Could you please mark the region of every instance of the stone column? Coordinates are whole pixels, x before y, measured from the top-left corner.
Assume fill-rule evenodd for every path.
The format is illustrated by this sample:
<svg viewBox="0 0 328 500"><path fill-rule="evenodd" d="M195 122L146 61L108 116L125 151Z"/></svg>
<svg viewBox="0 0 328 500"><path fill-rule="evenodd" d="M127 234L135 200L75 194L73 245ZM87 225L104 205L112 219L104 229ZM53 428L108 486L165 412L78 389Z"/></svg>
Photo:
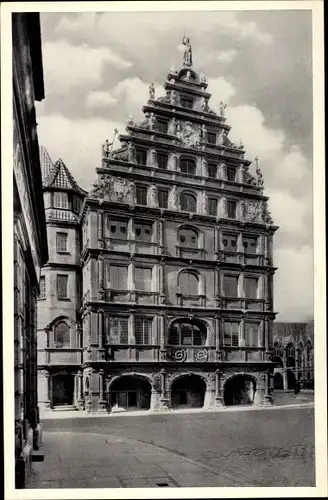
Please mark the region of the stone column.
<svg viewBox="0 0 328 500"><path fill-rule="evenodd" d="M105 354L106 352L104 346L104 311L99 309L98 314L98 342L99 346L98 351L98 361L105 361Z"/></svg>
<svg viewBox="0 0 328 500"><path fill-rule="evenodd" d="M97 232L98 246L99 248L103 248L104 240L104 220L103 211L98 211L97 214Z"/></svg>
<svg viewBox="0 0 328 500"><path fill-rule="evenodd" d="M216 317L215 320L215 341L216 355L216 359L217 361L221 361L222 359L222 347L221 328L221 319L218 317Z"/></svg>
<svg viewBox="0 0 328 500"><path fill-rule="evenodd" d="M158 221L159 241L159 246L160 254L163 254L165 250L164 231L164 225L165 223L163 219L161 219Z"/></svg>
<svg viewBox="0 0 328 500"><path fill-rule="evenodd" d="M47 371L46 370L44 374L45 378L46 392L45 409L50 409L51 407L52 396L51 394L52 390L51 383L51 377L49 372Z"/></svg>
<svg viewBox="0 0 328 500"><path fill-rule="evenodd" d="M160 372L160 389L161 393L160 400L160 409L165 411L169 410L169 399L167 398L166 391L166 371L163 367Z"/></svg>
<svg viewBox="0 0 328 500"><path fill-rule="evenodd" d="M131 346L131 344L135 344L135 314L133 313L131 313L128 323L129 328L128 335L128 342Z"/></svg>
<svg viewBox="0 0 328 500"><path fill-rule="evenodd" d="M268 369L265 374L265 381L264 400L263 405L266 406L272 406L273 404L273 398L271 394L270 383L270 372Z"/></svg>
<svg viewBox="0 0 328 500"><path fill-rule="evenodd" d="M104 371L105 370L101 369L99 371L99 392L98 409L98 413L107 413L107 403L105 399L104 398Z"/></svg>
<svg viewBox="0 0 328 500"><path fill-rule="evenodd" d="M223 405L223 400L222 391L221 387L222 373L220 370L216 370L215 375L215 397L214 408L221 408Z"/></svg>
<svg viewBox="0 0 328 500"><path fill-rule="evenodd" d="M160 361L165 361L166 359L166 354L165 335L165 317L163 313L160 313L159 318L159 326L160 346Z"/></svg>
<svg viewBox="0 0 328 500"><path fill-rule="evenodd" d="M83 390L83 376L82 371L79 370L77 373L77 408L80 410L84 410Z"/></svg>
<svg viewBox="0 0 328 500"><path fill-rule="evenodd" d="M283 374L283 390L286 391L288 390L288 382L287 371L285 367L283 370L282 376Z"/></svg>

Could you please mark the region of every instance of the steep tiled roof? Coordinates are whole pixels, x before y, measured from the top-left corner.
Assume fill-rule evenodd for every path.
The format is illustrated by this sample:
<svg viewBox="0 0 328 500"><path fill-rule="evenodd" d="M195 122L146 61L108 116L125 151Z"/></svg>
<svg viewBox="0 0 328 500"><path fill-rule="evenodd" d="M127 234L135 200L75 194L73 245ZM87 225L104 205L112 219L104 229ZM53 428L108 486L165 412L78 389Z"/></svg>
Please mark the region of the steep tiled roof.
<svg viewBox="0 0 328 500"><path fill-rule="evenodd" d="M311 326L313 330L313 322L273 322L273 337L274 341L281 342L285 346L289 343L296 343L300 341L304 343L309 339L307 338L313 339L313 332L311 332Z"/></svg>
<svg viewBox="0 0 328 500"><path fill-rule="evenodd" d="M61 189L69 189L79 193L80 194L84 195L87 193L81 188L80 188L73 176L62 160L60 159L53 163L46 149L41 145L40 152L41 166L42 170L43 186L45 188L49 187L53 187Z"/></svg>

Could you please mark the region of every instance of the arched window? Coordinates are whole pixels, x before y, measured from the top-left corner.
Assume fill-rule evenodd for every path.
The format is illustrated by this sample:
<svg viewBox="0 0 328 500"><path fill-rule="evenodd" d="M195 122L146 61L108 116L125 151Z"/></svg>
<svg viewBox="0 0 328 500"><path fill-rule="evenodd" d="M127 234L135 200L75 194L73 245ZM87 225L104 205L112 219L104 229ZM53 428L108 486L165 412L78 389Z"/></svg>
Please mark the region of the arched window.
<svg viewBox="0 0 328 500"><path fill-rule="evenodd" d="M65 322L61 322L55 327L54 334L54 343L57 348L62 348L71 346L70 345L70 331L68 326Z"/></svg>
<svg viewBox="0 0 328 500"><path fill-rule="evenodd" d="M186 193L183 193L180 200L181 210L191 212L196 213L196 206L197 208L196 198L194 195Z"/></svg>
<svg viewBox="0 0 328 500"><path fill-rule="evenodd" d="M179 246L183 247L192 248L198 248L198 234L196 230L189 228L180 228L178 232L178 240Z"/></svg>
<svg viewBox="0 0 328 500"><path fill-rule="evenodd" d="M295 348L293 344L291 343L289 343L286 348L286 356L289 357L295 358Z"/></svg>
<svg viewBox="0 0 328 500"><path fill-rule="evenodd" d="M196 164L194 160L189 158L181 158L180 161L180 172L187 174L194 175L196 174Z"/></svg>
<svg viewBox="0 0 328 500"><path fill-rule="evenodd" d="M173 345L193 345L197 346L201 345L205 345L206 339L206 326L201 322L194 321L190 320L179 320L174 322L171 326L169 334L168 344Z"/></svg>
<svg viewBox="0 0 328 500"><path fill-rule="evenodd" d="M181 294L186 295L198 295L199 293L199 281L198 276L191 272L185 271L184 271L180 273L179 278L179 286Z"/></svg>
<svg viewBox="0 0 328 500"><path fill-rule="evenodd" d="M276 356L280 358L283 358L283 348L280 342L275 342L273 352L274 356Z"/></svg>

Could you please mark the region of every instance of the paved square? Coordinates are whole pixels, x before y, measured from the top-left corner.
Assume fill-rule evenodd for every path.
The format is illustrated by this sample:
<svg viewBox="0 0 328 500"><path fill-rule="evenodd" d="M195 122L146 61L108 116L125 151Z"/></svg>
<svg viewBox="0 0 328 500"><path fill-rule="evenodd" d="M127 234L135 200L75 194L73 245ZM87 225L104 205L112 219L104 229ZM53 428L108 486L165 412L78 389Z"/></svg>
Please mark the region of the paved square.
<svg viewBox="0 0 328 500"><path fill-rule="evenodd" d="M149 414L125 417L93 417L81 419L44 420L44 441L45 461L37 466L31 488L92 488L151 487L164 488L168 487L213 486L223 487L246 486L315 486L314 441L314 408L279 408L274 410L235 412L178 414L171 413L163 415Z"/></svg>

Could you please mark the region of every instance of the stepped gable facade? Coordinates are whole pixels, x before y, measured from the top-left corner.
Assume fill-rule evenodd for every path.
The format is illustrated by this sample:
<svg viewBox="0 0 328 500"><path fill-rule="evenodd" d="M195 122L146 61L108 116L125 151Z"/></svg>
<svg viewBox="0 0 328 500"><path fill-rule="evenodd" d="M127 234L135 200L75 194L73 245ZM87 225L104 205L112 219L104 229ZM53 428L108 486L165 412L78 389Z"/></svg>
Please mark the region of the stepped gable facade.
<svg viewBox="0 0 328 500"><path fill-rule="evenodd" d="M79 327L70 326L66 354L60 346L46 349L42 368L47 376L48 406L53 406L65 400L65 384L70 387L69 404L91 412L109 412L139 409L161 410L182 407L215 408L239 403L264 405L273 403L272 386L274 364L271 360L272 326L275 315L273 304L273 279L275 270L272 257L273 235L277 229L268 210L261 172L256 159L256 175L250 173L251 162L246 159L243 143L235 145L229 138L230 127L226 120L224 103L218 111L211 108L206 76L193 70L190 40L184 39L186 50L181 70L171 69L164 84L164 95L156 97L154 84L149 86L149 100L143 107L144 118L140 123L129 117L125 132L119 136L120 147L116 149L107 140L102 148L101 162L95 183L84 199L77 223L81 231L81 249L79 262L81 299L74 318ZM70 383L66 382L64 368L61 372L62 379L54 380L59 361L70 356ZM48 340L56 325L48 321ZM55 391L61 396L54 400Z"/></svg>

